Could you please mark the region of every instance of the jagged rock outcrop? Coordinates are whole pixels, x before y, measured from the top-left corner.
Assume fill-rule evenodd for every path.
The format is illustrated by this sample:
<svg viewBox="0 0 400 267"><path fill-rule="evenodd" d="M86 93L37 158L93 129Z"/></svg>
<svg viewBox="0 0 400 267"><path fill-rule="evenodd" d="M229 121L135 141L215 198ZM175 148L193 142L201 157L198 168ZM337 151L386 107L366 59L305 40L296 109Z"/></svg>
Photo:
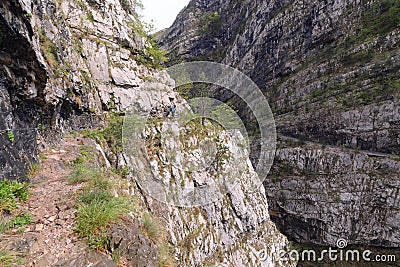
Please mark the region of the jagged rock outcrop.
<svg viewBox="0 0 400 267"><path fill-rule="evenodd" d="M25 177L29 161L35 162L38 148L47 144L49 140L56 140L61 132L71 129L80 129L101 123L101 115L107 116L106 111L125 112L127 108L133 105L149 114L162 114L162 103L172 97L181 105L186 105L173 89L174 83L165 72L143 64L153 59L147 48L152 45L143 34L134 11L135 1L124 1L34 0L2 0L0 8L1 32L1 92L1 104L0 125L13 134L2 134L0 141L1 150L2 178ZM225 162L226 170L238 170L238 165L246 179L216 202L196 208L180 208L158 202L144 193L140 185L134 186L133 194L138 200L138 204L158 218L167 230L166 238L173 247L173 256L181 266L201 266L205 264L219 264L223 266L290 266L279 259L277 252L287 249L288 241L276 228L269 218L265 193L262 188L257 192L246 192L246 186L250 186L251 182L258 179L248 159L238 152L239 148L222 131L218 134L226 138L226 145L234 156ZM156 177L171 177L170 184L205 184L219 177L211 170L196 178L172 169L165 169L162 173L154 169ZM129 161L125 153L107 143L102 143L101 155L105 161L118 168L126 166ZM93 262L90 254L64 260L71 265ZM31 135L16 134L20 128L33 130ZM149 265L155 264L153 247L149 251ZM133 186L140 177L132 171L130 175ZM155 152L159 159L168 158L163 152ZM140 250L140 265L146 258ZM138 240L145 242L142 235L138 235ZM15 49L17 40L21 46ZM186 155L195 153L188 151Z"/></svg>
<svg viewBox="0 0 400 267"><path fill-rule="evenodd" d="M237 68L253 79L268 98L276 119L278 134L315 142L317 146L326 145L339 146L384 153L382 161L391 162L391 153L395 159L400 153L399 102L399 42L400 38L398 14L400 9L398 1L283 1L219 1L193 0L180 14L172 26L159 35L159 42L170 51L170 56L175 60L215 60ZM284 176L265 181L266 191L271 200L270 212L279 217L278 222L283 232L300 242L334 245L336 238L348 238L350 243L398 247L399 229L392 224L397 220L398 205L383 204L387 210L384 217L364 219L360 218L356 210L364 210L363 203L368 203L365 208L370 211L380 209L368 200L378 198L377 187L356 186L363 197L357 196L353 184L343 182L344 176L338 175L337 179L332 178L337 172L327 169L331 175L324 176L324 182L332 184L323 188L324 183L312 184L305 174L298 173L292 185ZM362 176L372 184L379 183L382 194L394 194L390 201L396 204L397 183L385 184L379 170L360 167L355 171L347 172L347 180L361 182ZM330 162L333 152L310 153L309 149L299 146L296 150L298 160L305 158L311 161ZM299 163L281 149L277 156L275 171L280 168L297 169ZM219 99L234 103L240 103L230 92L219 90L213 93ZM320 196L321 190L325 194L335 196L346 194L357 208L349 208L348 199L337 198L336 202ZM398 165L392 165L387 174L394 182L399 180ZM337 157L350 158L357 151L337 150ZM238 107L245 119L247 110L242 102ZM340 213L341 224L328 221ZM320 168L307 169L307 172L318 174ZM312 185L315 190L310 191L302 185ZM351 160L361 165L364 160ZM346 164L340 161L343 169L347 170ZM338 191L338 186L345 186ZM311 201L306 198L317 198Z"/></svg>

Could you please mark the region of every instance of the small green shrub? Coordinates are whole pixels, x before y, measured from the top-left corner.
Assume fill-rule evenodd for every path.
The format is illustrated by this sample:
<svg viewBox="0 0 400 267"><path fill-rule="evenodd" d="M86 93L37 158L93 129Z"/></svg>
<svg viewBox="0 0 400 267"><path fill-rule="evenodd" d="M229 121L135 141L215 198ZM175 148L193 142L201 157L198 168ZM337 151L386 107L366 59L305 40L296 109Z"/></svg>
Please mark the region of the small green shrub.
<svg viewBox="0 0 400 267"><path fill-rule="evenodd" d="M130 4L128 0L120 0L120 3L123 9L127 12L131 12L131 8Z"/></svg>
<svg viewBox="0 0 400 267"><path fill-rule="evenodd" d="M131 4L130 4L129 0L120 0L120 3L123 9L127 12L131 14L132 12ZM143 8L143 5L140 0L133 0L134 6L135 7Z"/></svg>
<svg viewBox="0 0 400 267"><path fill-rule="evenodd" d="M158 44L150 38L149 37L148 44L148 45L144 51L144 52L139 54L136 58L136 60L145 65L149 67L159 69L163 67L163 63L168 61L168 57L166 56L167 52L166 50L160 48Z"/></svg>
<svg viewBox="0 0 400 267"><path fill-rule="evenodd" d="M200 19L199 24L200 29L202 34L208 35L212 37L213 37L217 36L220 31L222 25L221 18L218 12L209 12L205 14L204 14L202 18Z"/></svg>
<svg viewBox="0 0 400 267"><path fill-rule="evenodd" d="M12 143L14 142L15 138L14 134L12 133L14 132L8 131L7 133L9 141Z"/></svg>
<svg viewBox="0 0 400 267"><path fill-rule="evenodd" d="M94 18L93 14L90 10L88 11L87 12L87 18L92 24L94 22Z"/></svg>

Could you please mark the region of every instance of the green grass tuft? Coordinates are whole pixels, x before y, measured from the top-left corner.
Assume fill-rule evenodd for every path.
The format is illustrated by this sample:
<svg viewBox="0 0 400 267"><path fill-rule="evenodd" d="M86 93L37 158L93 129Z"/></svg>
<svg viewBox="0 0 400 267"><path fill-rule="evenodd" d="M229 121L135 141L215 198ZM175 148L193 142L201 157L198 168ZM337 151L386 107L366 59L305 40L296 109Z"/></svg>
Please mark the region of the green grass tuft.
<svg viewBox="0 0 400 267"><path fill-rule="evenodd" d="M5 212L10 212L16 209L18 200L22 201L26 201L28 198L28 188L26 183L21 183L16 181L2 180L4 181L0 181L0 213Z"/></svg>
<svg viewBox="0 0 400 267"><path fill-rule="evenodd" d="M76 184L84 182L89 181L100 179L102 178L103 174L101 170L101 169L92 166L86 165L82 163L77 163L79 164L74 164L74 169L70 177L68 182L71 184Z"/></svg>
<svg viewBox="0 0 400 267"><path fill-rule="evenodd" d="M162 230L159 221L155 218L149 213L145 213L142 218L142 225L148 236L151 240L155 241L159 241L162 237Z"/></svg>
<svg viewBox="0 0 400 267"><path fill-rule="evenodd" d="M90 240L94 240L96 238L95 236L105 230L108 225L113 222L117 222L122 216L129 212L129 206L126 200L122 198L113 198L105 200L104 199L92 200L89 204L83 203L79 206L77 216L77 232L80 237L87 238Z"/></svg>
<svg viewBox="0 0 400 267"><path fill-rule="evenodd" d="M107 232L108 226L112 223L117 223L124 215L128 214L132 207L131 201L127 198L123 196L117 197L113 196L114 185L109 174L101 171L101 169L94 169L87 166L79 166L79 173L87 173L84 180L87 182L78 198L77 219L76 231L79 237L86 238L89 245L96 249L106 249L109 242ZM81 176L83 175L79 174L77 178L72 179L75 181L82 181Z"/></svg>
<svg viewBox="0 0 400 267"><path fill-rule="evenodd" d="M25 264L24 260L20 257L18 253L7 250L3 248L0 248L0 266L4 266L6 267Z"/></svg>

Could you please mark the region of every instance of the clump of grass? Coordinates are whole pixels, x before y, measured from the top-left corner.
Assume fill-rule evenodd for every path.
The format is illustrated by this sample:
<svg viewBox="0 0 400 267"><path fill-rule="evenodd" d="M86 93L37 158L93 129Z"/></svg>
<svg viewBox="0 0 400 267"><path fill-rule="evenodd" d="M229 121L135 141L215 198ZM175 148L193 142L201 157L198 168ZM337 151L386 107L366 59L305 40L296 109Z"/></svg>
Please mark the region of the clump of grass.
<svg viewBox="0 0 400 267"><path fill-rule="evenodd" d="M13 228L19 228L29 224L32 223L32 218L24 212L21 213L14 216L11 216L11 218L7 220L5 219L0 219L0 233L3 232L5 232Z"/></svg>
<svg viewBox="0 0 400 267"><path fill-rule="evenodd" d="M28 188L26 183L21 183L16 181L2 180L4 181L0 181L0 213L6 212L10 212L16 209L18 201L26 201L28 198Z"/></svg>
<svg viewBox="0 0 400 267"><path fill-rule="evenodd" d="M79 151L80 152L80 156L79 156L75 159L72 161L72 165L87 163L90 163L94 161L95 157L94 155L95 155L94 151L91 147L87 146L82 146Z"/></svg>
<svg viewBox="0 0 400 267"><path fill-rule="evenodd" d="M107 227L111 223L116 222L124 215L129 211L129 206L126 200L122 198L106 198L108 199L100 198L94 198L88 203L81 203L78 209L77 222L77 231L79 236L84 238L88 238L89 242L95 240L98 234L102 233Z"/></svg>
<svg viewBox="0 0 400 267"><path fill-rule="evenodd" d="M24 262L22 258L15 252L10 251L4 248L0 248L0 266L6 266L6 267L10 266L14 266L17 264L21 265L25 263Z"/></svg>
<svg viewBox="0 0 400 267"><path fill-rule="evenodd" d="M162 230L159 221L155 218L149 213L144 213L142 219L142 225L147 235L151 240L155 241L159 241L162 237Z"/></svg>
<svg viewBox="0 0 400 267"><path fill-rule="evenodd" d="M29 177L36 175L40 170L41 168L39 164L33 164L30 168L28 174Z"/></svg>
<svg viewBox="0 0 400 267"><path fill-rule="evenodd" d="M166 244L168 243L164 243L158 246L158 259L159 261L158 266L161 267L172 267L177 265L173 256L173 250L170 245Z"/></svg>
<svg viewBox="0 0 400 267"><path fill-rule="evenodd" d="M74 169L70 177L68 182L71 184L76 184L88 181L95 180L103 176L101 169L93 167L94 166L87 165L83 163L76 163L78 164L74 164Z"/></svg>
<svg viewBox="0 0 400 267"><path fill-rule="evenodd" d="M112 223L116 223L131 210L131 203L128 198L123 196L115 197L112 193L114 189L113 184L110 180L111 179L110 175L97 169L95 175L85 176L87 183L78 197L77 224L76 231L81 238L86 238L90 246L96 249L106 249L109 242L109 238L107 234L107 228Z"/></svg>

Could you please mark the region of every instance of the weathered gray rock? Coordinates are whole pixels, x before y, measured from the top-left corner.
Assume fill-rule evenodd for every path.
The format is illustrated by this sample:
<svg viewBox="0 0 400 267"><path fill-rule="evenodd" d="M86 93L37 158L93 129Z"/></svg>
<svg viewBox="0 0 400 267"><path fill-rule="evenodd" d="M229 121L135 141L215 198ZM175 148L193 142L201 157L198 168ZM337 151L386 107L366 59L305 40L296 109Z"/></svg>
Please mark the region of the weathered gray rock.
<svg viewBox="0 0 400 267"><path fill-rule="evenodd" d="M298 241L320 244L328 244L334 246L337 240L341 238L355 244L365 244L378 246L395 247L400 246L398 228L400 215L396 207L399 202L400 172L400 161L388 157L391 156L333 147L325 147L309 143L299 147L282 148L277 153L277 162L271 175L265 182L266 191L271 204L270 208L275 215L273 219L278 223L279 228Z"/></svg>
<svg viewBox="0 0 400 267"><path fill-rule="evenodd" d="M148 267L158 266L158 253L156 248L143 234L136 226L132 225L125 225L121 226L113 225L112 226L109 231L111 234L110 246L114 253L124 257L124 259L129 261L130 266L135 267Z"/></svg>

